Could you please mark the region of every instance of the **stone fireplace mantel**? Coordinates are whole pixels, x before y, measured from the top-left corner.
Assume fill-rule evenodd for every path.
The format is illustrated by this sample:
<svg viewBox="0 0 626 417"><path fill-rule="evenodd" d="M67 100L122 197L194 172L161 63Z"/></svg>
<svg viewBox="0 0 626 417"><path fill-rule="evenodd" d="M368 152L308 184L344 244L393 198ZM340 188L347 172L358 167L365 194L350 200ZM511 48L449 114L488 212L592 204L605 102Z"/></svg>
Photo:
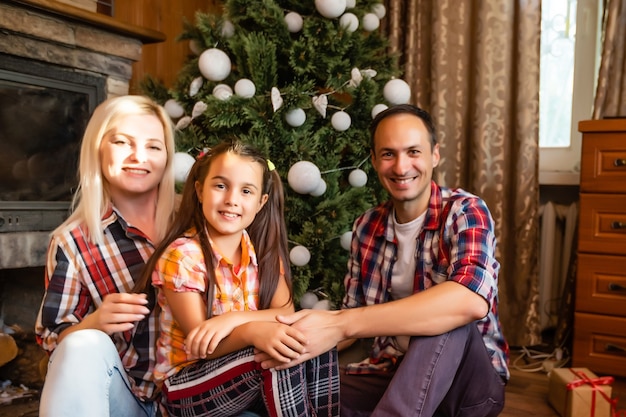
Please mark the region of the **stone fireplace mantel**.
<svg viewBox="0 0 626 417"><path fill-rule="evenodd" d="M28 60L38 64L50 65L89 75L104 80L104 98L128 94L133 64L141 59L142 45L165 41L165 35L160 32L120 22L111 17L54 0L5 0L0 3L0 60L4 56ZM25 231L0 233L0 269L35 267L44 265L50 231Z"/></svg>

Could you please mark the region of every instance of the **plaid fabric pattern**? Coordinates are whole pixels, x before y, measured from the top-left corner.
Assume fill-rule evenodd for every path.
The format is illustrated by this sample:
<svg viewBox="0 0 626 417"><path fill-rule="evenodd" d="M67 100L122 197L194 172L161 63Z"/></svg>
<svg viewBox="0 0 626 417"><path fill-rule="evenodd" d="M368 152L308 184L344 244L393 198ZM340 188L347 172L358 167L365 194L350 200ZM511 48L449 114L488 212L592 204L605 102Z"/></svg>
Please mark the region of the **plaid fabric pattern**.
<svg viewBox="0 0 626 417"><path fill-rule="evenodd" d="M234 265L214 248L215 274L216 279L215 296L212 306L212 315L218 315L232 311L258 310L259 298L258 266L253 246L245 229L241 241L242 252L241 263L236 274ZM160 258L152 277L152 284L158 288L165 288L178 292L194 292L207 294L207 274L205 262L195 230L190 230L182 237L177 239L169 245ZM157 363L155 371L155 380L160 384L166 377L175 373L191 362L184 350L185 334L173 317L171 310L161 290L157 292L158 302L161 307L160 324L160 335L157 344Z"/></svg>
<svg viewBox="0 0 626 417"><path fill-rule="evenodd" d="M453 190L439 186L432 181L430 201L416 250L417 264L414 279L414 292L421 291L448 280L457 282L484 297L491 306L487 316L476 323L497 372L508 380L508 359L509 349L502 332L498 317L498 273L500 266L495 257L496 241L493 220L487 207L483 200L461 189ZM350 258L348 262L348 272L345 279L346 293L343 303L343 309L383 303L390 300L391 281L397 247L392 220L393 208L389 201L367 211L355 221ZM374 373L393 368L397 357L403 354L398 350L393 337L377 337L375 341L369 360L350 367L352 373Z"/></svg>
<svg viewBox="0 0 626 417"><path fill-rule="evenodd" d="M118 212L112 208L107 213L102 220L104 232L104 245L96 245L89 243L80 225L66 232L53 236L48 249L45 273L45 285L46 289L36 322L35 329L37 340L46 351L51 352L56 348L59 333L74 324L78 323L99 307L107 294L113 293L130 292L140 275L145 263L154 250L153 245L141 231L127 224ZM156 390L152 380L158 319L155 309L151 307L152 313L136 325L133 330L112 335L112 339L119 353L125 369L130 378L133 392L140 398L145 399L151 398Z"/></svg>
<svg viewBox="0 0 626 417"><path fill-rule="evenodd" d="M250 347L213 360L202 360L188 366L165 381L163 390L166 408L171 417L188 417L197 416L225 417L235 415L253 407L261 398L270 417L306 417L310 416L327 417L339 415L339 375L337 353L334 349L304 363L282 371L264 370L254 360L254 349Z"/></svg>

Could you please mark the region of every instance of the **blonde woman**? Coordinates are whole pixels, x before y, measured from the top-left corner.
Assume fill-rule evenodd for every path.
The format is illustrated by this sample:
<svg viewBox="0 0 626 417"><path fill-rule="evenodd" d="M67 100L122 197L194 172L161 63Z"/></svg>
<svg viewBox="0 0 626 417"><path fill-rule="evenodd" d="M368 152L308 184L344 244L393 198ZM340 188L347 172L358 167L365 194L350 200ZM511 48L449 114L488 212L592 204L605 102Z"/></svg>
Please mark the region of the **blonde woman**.
<svg viewBox="0 0 626 417"><path fill-rule="evenodd" d="M174 135L170 118L161 106L142 96L123 96L107 100L96 108L86 128L81 147L79 170L79 183L70 217L53 232L48 250L45 280L46 289L36 323L38 342L50 355L48 370L40 402L40 416L153 416L158 414L158 407L154 399L157 394L152 379L157 320L153 297L131 291L154 247L162 238L172 219L175 201L173 165Z"/></svg>

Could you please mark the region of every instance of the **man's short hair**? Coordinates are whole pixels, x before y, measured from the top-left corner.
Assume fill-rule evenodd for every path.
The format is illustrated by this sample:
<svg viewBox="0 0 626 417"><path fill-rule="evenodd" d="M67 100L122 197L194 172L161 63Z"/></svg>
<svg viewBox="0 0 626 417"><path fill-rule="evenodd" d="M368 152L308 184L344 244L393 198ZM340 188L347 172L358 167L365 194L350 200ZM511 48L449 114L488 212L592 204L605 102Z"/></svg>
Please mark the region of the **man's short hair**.
<svg viewBox="0 0 626 417"><path fill-rule="evenodd" d="M432 148L436 145L437 140L435 127L430 114L426 111L416 106L409 104L401 104L392 106L378 113L370 124L370 145L372 152L374 149L374 136L379 123L386 118L398 114L410 114L415 116L422 120L430 135L431 147Z"/></svg>

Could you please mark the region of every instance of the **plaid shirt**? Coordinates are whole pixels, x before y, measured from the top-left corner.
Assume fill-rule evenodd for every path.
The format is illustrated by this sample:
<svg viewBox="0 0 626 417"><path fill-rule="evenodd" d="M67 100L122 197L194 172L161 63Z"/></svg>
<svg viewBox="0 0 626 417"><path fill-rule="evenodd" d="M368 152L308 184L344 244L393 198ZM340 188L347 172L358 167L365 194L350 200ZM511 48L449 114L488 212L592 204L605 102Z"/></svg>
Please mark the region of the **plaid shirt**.
<svg viewBox="0 0 626 417"><path fill-rule="evenodd" d="M430 199L423 227L417 242L417 265L414 278L414 293L422 291L447 280L458 282L488 300L490 308L488 315L476 323L492 360L493 366L500 375L508 380L509 374L507 365L509 350L501 329L498 317L498 273L500 266L495 257L496 242L493 220L487 207L483 200L460 189L452 190L441 187L432 182ZM345 279L346 293L343 303L343 309L389 302L391 298L391 280L397 248L392 219L393 209L391 202L387 202L367 211L355 221L350 258L348 262L348 272ZM379 337L375 339L369 362L373 365L391 361L402 355L393 337ZM366 373L369 367L363 366L361 372Z"/></svg>
<svg viewBox="0 0 626 417"><path fill-rule="evenodd" d="M46 289L35 327L38 342L46 351L51 352L56 348L59 334L65 329L81 321L101 306L104 296L111 293L130 292L140 275L147 260L154 250L152 243L141 231L127 224L116 210L110 209L101 221L104 231L104 244L96 245L89 243L82 227L78 226L68 231L53 236L48 249L45 276L45 285ZM152 398L155 391L152 375L156 355L154 350L158 316L152 307L152 313L136 325L132 330L121 333L115 333L111 337L119 353L122 362L132 384L132 389L136 396L142 399Z"/></svg>
<svg viewBox="0 0 626 417"><path fill-rule="evenodd" d="M212 305L212 315L219 315L232 311L251 311L258 310L259 294L258 265L254 248L246 231L244 229L241 241L241 263L235 273L235 265L218 251L212 241L216 281L214 299ZM206 266L197 235L194 230L189 230L184 236L177 239L169 245L160 258L152 277L152 284L158 288L165 288L178 292L192 292L201 293L206 300L207 284L207 273ZM173 317L171 310L162 292L158 290L158 302L161 307L160 330L157 351L156 379L159 384L167 377L174 374L194 361L188 358L184 348L185 334Z"/></svg>

